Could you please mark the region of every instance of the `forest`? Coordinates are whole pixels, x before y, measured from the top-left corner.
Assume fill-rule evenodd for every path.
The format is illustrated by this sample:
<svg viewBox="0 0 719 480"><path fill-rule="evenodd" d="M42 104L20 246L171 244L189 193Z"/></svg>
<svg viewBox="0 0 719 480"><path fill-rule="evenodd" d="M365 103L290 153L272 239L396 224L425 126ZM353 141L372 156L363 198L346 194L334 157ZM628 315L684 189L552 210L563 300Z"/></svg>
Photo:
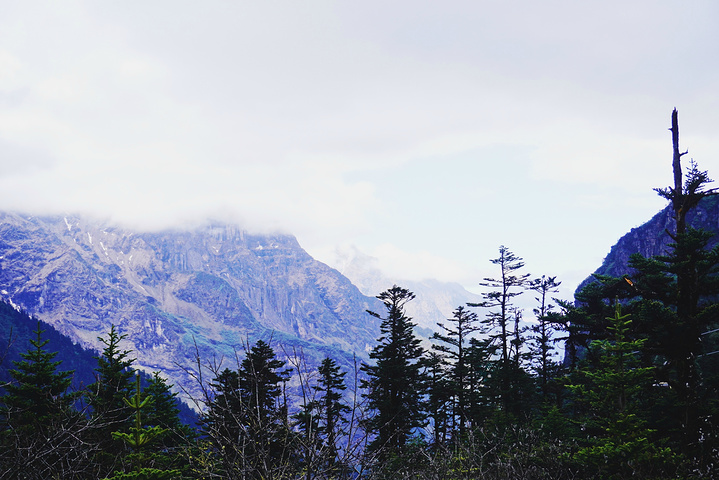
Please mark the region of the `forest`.
<svg viewBox="0 0 719 480"><path fill-rule="evenodd" d="M719 478L719 300L719 247L712 247L712 234L689 226L687 216L701 201L719 193L709 185L713 180L692 161L683 169L676 109L672 115L673 184L655 191L669 202L674 213L672 244L664 255L648 258L635 253L630 260L630 272L620 277L598 275L578 292L572 302L555 298L561 280L549 275L534 278L524 272L524 260L503 245L491 262L496 275L480 280L485 292L480 303L458 306L447 320L438 325L429 345L418 338L404 308L416 295L397 284L378 295L386 310L368 313L381 321L381 333L366 362L357 361L353 370L345 371L329 356L316 368L309 367L300 351L277 353L270 339L244 345L232 368L197 354L193 375L201 394L193 398L200 416L192 426L180 421L177 395L159 371L142 381L133 368L133 353L121 347L125 335L114 327L100 339L105 348L97 356L92 381L81 389L71 388L73 371L64 369L38 321L21 360L14 360L0 400L0 479L29 479L629 479ZM531 295L536 302L530 322L516 304L519 295Z"/></svg>

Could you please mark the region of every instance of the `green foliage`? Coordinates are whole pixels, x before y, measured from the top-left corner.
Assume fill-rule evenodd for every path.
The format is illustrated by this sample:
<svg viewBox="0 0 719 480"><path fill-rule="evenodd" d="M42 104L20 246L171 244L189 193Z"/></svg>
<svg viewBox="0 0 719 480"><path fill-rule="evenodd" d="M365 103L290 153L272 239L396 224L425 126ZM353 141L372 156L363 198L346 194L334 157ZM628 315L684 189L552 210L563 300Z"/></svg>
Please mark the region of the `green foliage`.
<svg viewBox="0 0 719 480"><path fill-rule="evenodd" d="M460 437L464 437L466 427L470 422L470 397L472 393L473 385L477 385L476 378L471 382L473 363L469 360L473 352L470 346L473 334L483 331L478 324L479 320L478 315L461 306L453 311L452 318L447 319L448 326L443 323L437 323L441 330L433 335L431 339L441 342L432 345L432 349L439 352L439 358L430 360L429 369L431 378L430 399L430 412L435 412L435 443L439 440L442 424L440 418L444 404L449 403L450 411L447 415L452 427ZM446 372L441 371L446 368Z"/></svg>
<svg viewBox="0 0 719 480"><path fill-rule="evenodd" d="M509 360L512 354L510 350L512 332L507 328L513 313L512 299L521 294L529 278L529 274L518 274L518 271L524 267L523 259L517 256L503 245L499 247L499 257L489 260L500 267L500 278L486 278L479 284L492 290L483 294L485 302L471 305L491 309L484 321L492 331L489 336L499 342L500 360ZM514 356L519 357L518 345L515 345ZM518 336L519 332L515 330L514 334Z"/></svg>
<svg viewBox="0 0 719 480"><path fill-rule="evenodd" d="M207 411L202 420L203 431L211 444L223 474L229 478L269 478L292 469L290 459L293 454L293 436L287 420L287 407L278 400L283 392L282 385L288 378L288 372L281 370L286 363L277 359L273 349L265 341L259 340L248 352L237 371L225 369L218 373L210 385L214 393L208 400Z"/></svg>
<svg viewBox="0 0 719 480"><path fill-rule="evenodd" d="M366 395L368 408L376 413L365 422L366 428L376 436L369 446L370 452L377 452L382 459L401 454L413 430L422 426L424 418L423 391L424 378L420 360L424 351L413 331L414 325L405 314L404 305L416 296L408 290L396 285L377 296L387 308L387 316L383 318L379 314L369 311L370 314L382 320L380 330L382 335L378 340L378 344L369 355L375 361L374 365L363 365L362 370L367 373L368 379L363 385L368 389Z"/></svg>
<svg viewBox="0 0 719 480"><path fill-rule="evenodd" d="M6 392L0 401L2 405L0 409L0 478L27 479L72 478L89 470L88 458L94 450L85 441L88 424L87 419L72 407L79 396L76 392L67 392L71 382L72 371L56 371L61 362L54 360L56 353L45 350L49 341L42 338L43 331L38 321L34 339L30 339L30 348L20 356L23 360L14 362L16 368L10 371L12 382L4 385Z"/></svg>
<svg viewBox="0 0 719 480"><path fill-rule="evenodd" d="M99 341L105 345L101 356L97 357L98 363L96 371L97 382L88 386L87 394L89 403L93 410L95 416L99 416L114 429L129 420L131 412L125 402L125 398L130 395L132 388L131 379L133 375L131 367L136 359L130 357L131 351L121 349L120 344L127 336L126 334L120 335L113 324L107 338L98 337Z"/></svg>
<svg viewBox="0 0 719 480"><path fill-rule="evenodd" d="M7 394L2 399L3 407L1 411L7 424L15 428L22 428L27 427L36 428L68 413L71 405L78 395L68 393L73 373L72 371L57 372L57 368L61 362L52 360L56 357L57 352L48 352L45 348L49 340L42 340L42 331L38 322L35 339L30 340L31 348L25 353L21 354L22 361L14 362L16 369L11 370L10 373L14 382L5 386Z"/></svg>
<svg viewBox="0 0 719 480"><path fill-rule="evenodd" d="M155 464L162 463L163 455L159 453L147 450L169 431L159 426L144 426L142 419L142 411L152 403L152 397L145 395L141 390L139 373L137 373L135 383L135 393L131 398L124 397L123 401L134 413L134 425L129 428L129 433L123 432L112 432L112 438L123 441L133 451L123 459L126 466L122 471L117 471L106 480L122 480L126 479L149 480L168 480L180 477L180 470L156 468Z"/></svg>
<svg viewBox="0 0 719 480"><path fill-rule="evenodd" d="M561 339L560 335L564 333L565 327L565 321L561 314L553 310L554 306L551 302L549 295L558 292L558 287L562 284L553 277L547 277L543 276L529 282L528 287L540 296L534 298L539 305L533 310L537 323L531 327L530 346L530 356L532 367L536 375L541 393L542 401L546 404L553 400L561 404L559 387L554 379L561 377L562 365L556 359L557 349L555 343Z"/></svg>
<svg viewBox="0 0 719 480"><path fill-rule="evenodd" d="M631 322L628 315L622 315L618 300L615 306L615 315L607 320L611 323L608 329L613 336L612 340L596 340L592 345L600 361L597 369L587 368L578 371L577 382L568 386L585 412L581 419L584 429L587 433L586 444L574 456L574 460L594 471L603 478L657 478L668 471L677 462L677 458L669 448L663 447L655 440L655 431L647 427L640 408L640 396L651 387L653 367L640 367L639 356L644 344L644 339L632 340L628 338Z"/></svg>

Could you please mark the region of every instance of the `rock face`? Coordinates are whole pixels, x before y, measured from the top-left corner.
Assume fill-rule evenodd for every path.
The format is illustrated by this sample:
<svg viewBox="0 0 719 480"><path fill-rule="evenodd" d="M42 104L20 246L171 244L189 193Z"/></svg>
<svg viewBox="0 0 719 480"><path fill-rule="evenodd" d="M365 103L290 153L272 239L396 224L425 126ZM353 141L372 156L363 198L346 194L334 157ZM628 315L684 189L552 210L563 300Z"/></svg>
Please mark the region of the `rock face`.
<svg viewBox="0 0 719 480"><path fill-rule="evenodd" d="M604 275L619 277L625 274L632 274L628 265L630 254L639 253L646 257L666 254L669 250L669 245L673 242L668 232L675 232L675 223L671 206L667 206L646 223L632 230L626 234L613 246L601 265L594 273ZM687 224L693 228L706 230L715 234L709 243L710 248L719 243L719 203L719 196L704 198L694 210L687 215ZM582 288L588 283L592 281L592 276L581 283L577 290Z"/></svg>
<svg viewBox="0 0 719 480"><path fill-rule="evenodd" d="M78 217L32 217L0 212L0 292L3 297L46 322L85 347L99 349L98 336L105 336L113 323L126 338L123 348L133 350L139 367L147 371L160 370L173 382L192 389L192 378L185 369L193 367L197 351L205 362L223 357L234 363L236 354L260 338L270 340L279 354L283 348L302 350L308 358L318 360L329 354L341 363L349 363L353 354L364 360L379 334L379 323L366 310L382 311L382 305L374 298L363 296L343 275L310 257L292 236L280 235L269 236L251 235L231 225L213 224L192 231L134 232Z"/></svg>

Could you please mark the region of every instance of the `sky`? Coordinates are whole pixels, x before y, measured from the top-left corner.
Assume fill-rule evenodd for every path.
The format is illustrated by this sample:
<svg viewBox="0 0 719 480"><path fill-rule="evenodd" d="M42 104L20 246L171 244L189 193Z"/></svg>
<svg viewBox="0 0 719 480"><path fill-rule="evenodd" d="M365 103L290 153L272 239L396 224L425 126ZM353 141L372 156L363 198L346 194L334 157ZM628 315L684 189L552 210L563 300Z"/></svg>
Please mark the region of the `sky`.
<svg viewBox="0 0 719 480"><path fill-rule="evenodd" d="M37 214L85 213L136 228L155 230L196 224L208 218L234 222L251 231L291 233L314 258L337 267L338 253L356 249L372 257L387 276L417 280L433 278L475 289L482 278L498 275L492 262L502 244L524 259L528 274L556 276L563 283L562 296L569 299L576 285L597 268L615 241L666 205L651 189L671 184L671 109L678 108L682 149L712 176L719 173L719 3L715 1L372 1L81 1L45 2L1 0L0 5L0 209Z"/></svg>

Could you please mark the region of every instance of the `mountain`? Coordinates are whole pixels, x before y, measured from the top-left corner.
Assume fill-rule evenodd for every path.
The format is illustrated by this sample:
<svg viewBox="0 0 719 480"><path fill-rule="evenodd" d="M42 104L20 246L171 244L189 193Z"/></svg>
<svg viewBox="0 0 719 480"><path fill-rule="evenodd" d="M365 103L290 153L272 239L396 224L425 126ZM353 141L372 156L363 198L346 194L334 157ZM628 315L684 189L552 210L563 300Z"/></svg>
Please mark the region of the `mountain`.
<svg viewBox="0 0 719 480"><path fill-rule="evenodd" d="M446 282L431 279L416 281L386 277L379 269L375 258L365 254L354 247L336 251L335 264L339 266L338 270L355 284L364 295L375 296L395 284L406 288L415 293L416 298L406 305L406 312L418 326L417 330L420 335L428 337L437 329L437 322L445 322L457 307L469 303L478 303L482 301L482 297L468 291L458 283Z"/></svg>
<svg viewBox="0 0 719 480"><path fill-rule="evenodd" d="M113 323L127 338L121 347L135 351L138 366L147 372L159 370L174 383L196 391L193 377L197 352L204 363L224 358L230 367L246 345L261 338L271 342L277 352L301 351L312 365L328 354L344 365L352 365L353 354L364 360L379 335L379 322L365 310L382 311L383 306L374 298L362 295L354 285L337 271L311 258L291 235L252 235L232 225L213 223L195 229L142 233L79 216L39 217L0 212L0 291L1 297L51 325L85 348L101 349L97 337L106 335Z"/></svg>
<svg viewBox="0 0 719 480"><path fill-rule="evenodd" d="M639 253L646 257L666 254L669 250L669 245L673 242L668 232L675 231L674 213L670 204L641 226L635 228L620 238L618 242L613 246L601 265L593 274L607 275L617 277L632 273L628 265L630 254ZM719 200L719 196L705 197L687 216L687 225L697 229L702 229L716 234L709 242L709 249L719 242ZM580 284L577 290L581 290L586 284L592 282L594 277L589 277Z"/></svg>

